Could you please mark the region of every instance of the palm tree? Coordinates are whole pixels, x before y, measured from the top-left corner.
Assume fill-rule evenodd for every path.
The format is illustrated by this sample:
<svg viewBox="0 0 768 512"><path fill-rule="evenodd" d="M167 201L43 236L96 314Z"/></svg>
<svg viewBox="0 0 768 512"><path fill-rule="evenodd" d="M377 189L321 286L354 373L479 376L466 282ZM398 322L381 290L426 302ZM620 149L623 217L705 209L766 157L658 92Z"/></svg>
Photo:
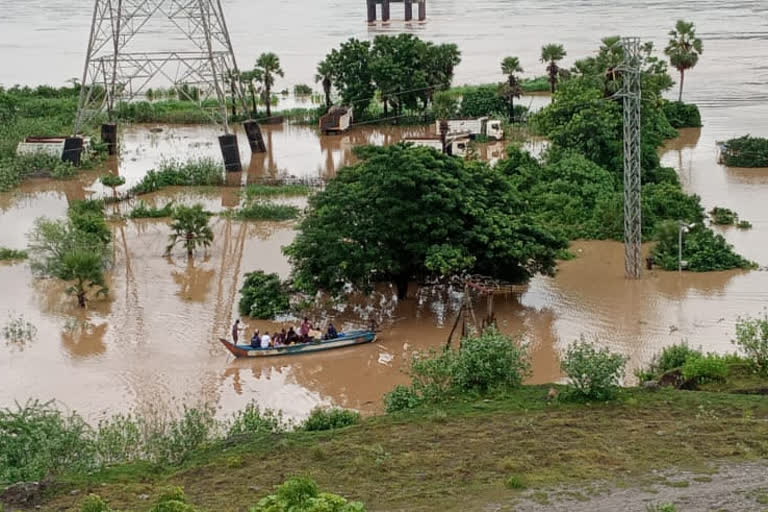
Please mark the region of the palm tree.
<svg viewBox="0 0 768 512"><path fill-rule="evenodd" d="M520 64L518 57L505 57L501 64L501 70L507 77L507 82L502 85L500 93L506 99L509 104L509 117L514 123L514 99L518 98L522 95L523 91L516 73L522 73L523 69Z"/></svg>
<svg viewBox="0 0 768 512"><path fill-rule="evenodd" d="M279 57L275 54L271 52L267 52L260 55L256 63L255 69L259 70L262 75L261 81L264 87L264 93L267 113L267 117L271 117L271 90L275 82L275 76L284 77L284 73L280 65Z"/></svg>
<svg viewBox="0 0 768 512"><path fill-rule="evenodd" d="M262 83L263 74L260 69L253 69L253 70L241 73L241 81L246 84L247 84L249 93L251 98L252 114L256 118L258 107L257 97L262 94L261 86L256 85Z"/></svg>
<svg viewBox="0 0 768 512"><path fill-rule="evenodd" d="M199 203L192 206L187 206L181 205L175 208L172 217L171 228L173 232L169 237L170 242L166 249L166 255L170 254L170 252L177 243L182 243L186 249L188 257L192 257L195 249L200 246L205 247L210 246L214 238L213 232L208 224L210 213L205 211L202 204Z"/></svg>
<svg viewBox="0 0 768 512"><path fill-rule="evenodd" d="M327 60L322 60L317 67L317 72L315 76L315 82L321 82L325 96L326 109L330 109L331 105L332 71L332 67Z"/></svg>
<svg viewBox="0 0 768 512"><path fill-rule="evenodd" d="M86 248L76 248L65 253L59 262L58 277L63 280L72 282L71 286L66 289L67 294L75 295L81 308L86 308L87 294L92 287L97 289L96 295L106 295L108 292L103 271L103 262L100 253Z"/></svg>
<svg viewBox="0 0 768 512"><path fill-rule="evenodd" d="M562 44L549 44L542 47L542 51L540 61L548 64L546 69L549 75L549 79L551 87L551 93L555 94L557 80L560 69L557 63L564 58L567 54Z"/></svg>
<svg viewBox="0 0 768 512"><path fill-rule="evenodd" d="M694 23L678 20L674 29L669 32L670 39L664 53L669 57L671 63L680 73L679 101L682 102L682 98L684 81L684 75L686 70L694 68L698 61L699 57L703 51L702 40L696 37Z"/></svg>

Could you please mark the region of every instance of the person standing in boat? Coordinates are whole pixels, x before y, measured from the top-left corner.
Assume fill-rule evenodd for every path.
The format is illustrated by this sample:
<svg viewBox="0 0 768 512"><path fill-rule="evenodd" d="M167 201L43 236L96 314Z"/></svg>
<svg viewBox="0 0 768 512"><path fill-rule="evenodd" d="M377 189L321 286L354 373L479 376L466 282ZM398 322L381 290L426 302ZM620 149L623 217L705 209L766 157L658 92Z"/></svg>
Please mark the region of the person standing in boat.
<svg viewBox="0 0 768 512"><path fill-rule="evenodd" d="M300 326L299 331L301 342L309 342L309 332L313 329L313 325L309 321L307 317L304 317L303 321Z"/></svg>
<svg viewBox="0 0 768 512"><path fill-rule="evenodd" d="M234 323L232 327L232 334L233 344L237 345L238 343L239 335L239 331L241 328L240 324L240 320L238 317Z"/></svg>

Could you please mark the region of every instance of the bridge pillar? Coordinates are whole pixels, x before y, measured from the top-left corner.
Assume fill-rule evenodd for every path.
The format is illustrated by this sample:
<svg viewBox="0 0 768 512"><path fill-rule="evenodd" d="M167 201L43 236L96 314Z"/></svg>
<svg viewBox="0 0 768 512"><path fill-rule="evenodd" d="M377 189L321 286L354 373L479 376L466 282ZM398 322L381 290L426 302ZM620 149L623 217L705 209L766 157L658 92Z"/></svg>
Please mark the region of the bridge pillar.
<svg viewBox="0 0 768 512"><path fill-rule="evenodd" d="M375 23L377 18L376 7L376 0L366 0L367 10L367 19L368 23Z"/></svg>
<svg viewBox="0 0 768 512"><path fill-rule="evenodd" d="M382 22L386 23L390 21L390 0L382 0Z"/></svg>
<svg viewBox="0 0 768 512"><path fill-rule="evenodd" d="M410 22L413 18L413 8L412 1L414 0L404 0L405 15L404 17L406 22Z"/></svg>
<svg viewBox="0 0 768 512"><path fill-rule="evenodd" d="M426 0L418 0L418 17L419 21L425 21L426 19Z"/></svg>

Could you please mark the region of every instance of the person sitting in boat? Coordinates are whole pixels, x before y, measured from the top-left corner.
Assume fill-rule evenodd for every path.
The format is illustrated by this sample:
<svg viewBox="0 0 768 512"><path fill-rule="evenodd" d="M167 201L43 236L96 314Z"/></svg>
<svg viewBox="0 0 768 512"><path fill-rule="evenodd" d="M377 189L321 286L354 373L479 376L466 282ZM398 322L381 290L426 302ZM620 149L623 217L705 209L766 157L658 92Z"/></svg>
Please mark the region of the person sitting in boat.
<svg viewBox="0 0 768 512"><path fill-rule="evenodd" d="M335 327L331 321L328 326L326 335L324 337L325 340L330 340L334 339L338 337L338 333Z"/></svg>
<svg viewBox="0 0 768 512"><path fill-rule="evenodd" d="M294 344L298 342L298 336L293 327L291 326L288 331L286 335L286 345L290 345Z"/></svg>
<svg viewBox="0 0 768 512"><path fill-rule="evenodd" d="M261 347L262 349L266 349L270 347L270 344L271 338L268 331L265 331L261 338Z"/></svg>
<svg viewBox="0 0 768 512"><path fill-rule="evenodd" d="M272 347L277 347L282 345L280 338L280 332L276 331L275 331L272 337L271 344Z"/></svg>
<svg viewBox="0 0 768 512"><path fill-rule="evenodd" d="M260 335L258 330L259 329L255 330L250 342L252 348L259 348L260 346L260 339L261 341Z"/></svg>
<svg viewBox="0 0 768 512"><path fill-rule="evenodd" d="M287 344L287 333L285 328L282 328L279 337L279 341L281 346L283 346Z"/></svg>
<svg viewBox="0 0 768 512"><path fill-rule="evenodd" d="M307 317L304 317L303 321L300 326L299 330L300 338L300 342L305 343L310 341L310 335L309 337L310 332L313 328L313 325L309 321Z"/></svg>

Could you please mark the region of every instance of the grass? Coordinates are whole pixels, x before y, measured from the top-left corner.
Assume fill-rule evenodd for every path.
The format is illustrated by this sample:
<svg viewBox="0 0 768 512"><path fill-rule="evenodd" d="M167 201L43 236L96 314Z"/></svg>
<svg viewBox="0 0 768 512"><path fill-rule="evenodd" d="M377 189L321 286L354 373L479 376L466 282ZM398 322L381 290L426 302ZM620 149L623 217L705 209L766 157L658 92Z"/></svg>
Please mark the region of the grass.
<svg viewBox="0 0 768 512"><path fill-rule="evenodd" d="M94 474L63 477L55 494L43 506L43 510L78 510L79 498L68 491L94 488L119 511L143 510L135 497L140 494L157 495L164 486L177 485L186 489L190 502L209 510L226 511L244 510L285 479L298 474L313 477L322 488L366 503L370 510L389 509L426 510L461 510L486 496L498 496L499 490L522 483L544 501L550 487L601 480L633 479L667 467L698 471L719 460L733 461L768 457L768 404L760 397L666 390L648 394L639 390L622 390L616 402L581 404L547 402L548 386L529 386L495 399L459 401L439 406L445 414L440 423L432 420L434 409L419 409L414 412L373 417L341 430L260 435L217 444L196 453L182 467L158 467L143 463L118 466ZM716 413L716 420L698 415L701 406ZM258 481L259 491L245 491L244 482Z"/></svg>
<svg viewBox="0 0 768 512"><path fill-rule="evenodd" d="M234 211L234 217L243 220L280 221L296 219L299 216L300 210L297 206L281 204L265 201L256 200L246 204L240 209Z"/></svg>
<svg viewBox="0 0 768 512"><path fill-rule="evenodd" d="M28 256L27 252L23 250L17 250L1 247L0 248L0 261L25 260Z"/></svg>
<svg viewBox="0 0 768 512"><path fill-rule="evenodd" d="M266 197L273 197L277 196L290 197L309 196L312 192L312 187L301 184L281 184L277 185L257 184L247 185L243 192L244 197L249 200Z"/></svg>
<svg viewBox="0 0 768 512"><path fill-rule="evenodd" d="M164 218L169 217L173 214L174 202L172 201L159 208L147 205L144 201L140 201L137 206L132 209L128 214L128 217L132 219L147 218Z"/></svg>

